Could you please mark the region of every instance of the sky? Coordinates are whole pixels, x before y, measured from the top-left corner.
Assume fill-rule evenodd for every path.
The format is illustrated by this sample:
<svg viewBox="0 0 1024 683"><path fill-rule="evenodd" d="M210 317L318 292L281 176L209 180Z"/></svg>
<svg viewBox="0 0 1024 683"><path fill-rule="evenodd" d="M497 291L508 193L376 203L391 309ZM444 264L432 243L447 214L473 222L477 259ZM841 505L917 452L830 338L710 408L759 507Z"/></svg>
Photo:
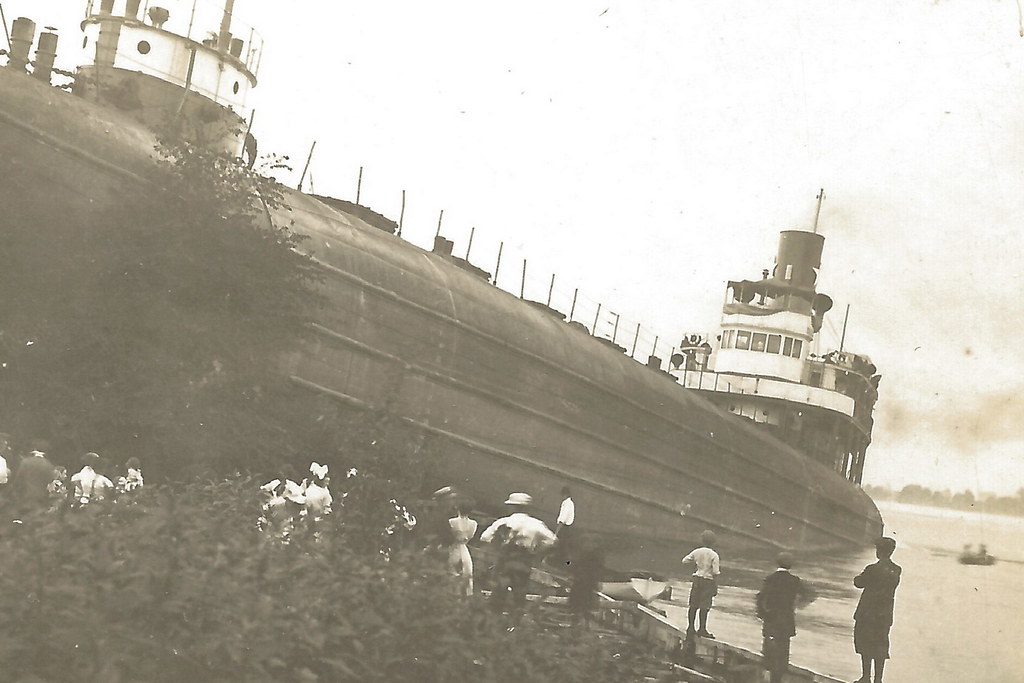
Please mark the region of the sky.
<svg viewBox="0 0 1024 683"><path fill-rule="evenodd" d="M398 220L406 191L403 237L428 248L439 225L463 257L473 234L470 261L493 273L503 243L498 285L517 294L526 258L526 297L546 301L554 273L552 305L582 321L644 358L653 350L665 358L684 333L715 331L728 279L755 279L773 263L779 230L812 229L819 189L825 188L818 229L827 238L818 285L835 300L818 350L837 348L849 305L844 349L869 355L883 376L865 475L867 484L1013 493L1024 487L1024 356L1016 340L1024 310L1021 271L1024 264L1024 44L1018 0L791 0L494 2L398 0L368 2L236 0L235 18L255 27L265 42L258 87L249 98L261 151L289 155L293 170L278 177L296 186L311 145L316 142L304 188L354 201L361 167L360 202ZM75 0L2 0L6 19L24 15L58 28L65 48L57 63L69 68L86 2ZM193 3L167 0L173 17L184 17Z"/></svg>

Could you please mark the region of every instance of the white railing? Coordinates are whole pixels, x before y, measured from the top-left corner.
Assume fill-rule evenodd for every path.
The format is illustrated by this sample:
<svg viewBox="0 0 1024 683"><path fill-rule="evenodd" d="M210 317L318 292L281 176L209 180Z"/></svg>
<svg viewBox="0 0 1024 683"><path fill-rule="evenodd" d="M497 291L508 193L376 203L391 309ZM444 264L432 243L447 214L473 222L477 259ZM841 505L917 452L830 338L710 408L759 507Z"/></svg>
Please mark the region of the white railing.
<svg viewBox="0 0 1024 683"><path fill-rule="evenodd" d="M674 370L670 372L679 379L681 385L690 389L773 398L827 409L853 417L855 406L854 399L839 392L803 384L759 377L744 376L697 370Z"/></svg>

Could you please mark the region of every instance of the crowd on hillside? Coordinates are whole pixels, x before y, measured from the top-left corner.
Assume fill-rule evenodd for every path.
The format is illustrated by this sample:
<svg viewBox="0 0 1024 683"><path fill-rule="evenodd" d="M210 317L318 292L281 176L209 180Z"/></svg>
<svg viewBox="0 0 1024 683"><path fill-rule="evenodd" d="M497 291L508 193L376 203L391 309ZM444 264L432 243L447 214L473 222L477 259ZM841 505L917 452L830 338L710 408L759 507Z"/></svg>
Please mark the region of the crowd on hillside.
<svg viewBox="0 0 1024 683"><path fill-rule="evenodd" d="M19 454L14 451L7 436L0 433L0 499L22 511L45 508L57 509L65 505L75 508L83 507L91 503L131 495L144 485L140 461L135 457L129 457L121 466L110 463L95 452L88 452L80 457L80 469L69 477L67 467L53 463L44 451L37 448L25 454Z"/></svg>

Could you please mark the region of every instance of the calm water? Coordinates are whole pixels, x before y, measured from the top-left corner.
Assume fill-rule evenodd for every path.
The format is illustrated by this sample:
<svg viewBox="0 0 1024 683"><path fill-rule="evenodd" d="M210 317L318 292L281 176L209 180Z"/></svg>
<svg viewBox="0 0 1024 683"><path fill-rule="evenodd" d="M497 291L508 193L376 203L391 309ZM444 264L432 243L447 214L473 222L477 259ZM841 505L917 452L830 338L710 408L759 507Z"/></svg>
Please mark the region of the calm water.
<svg viewBox="0 0 1024 683"><path fill-rule="evenodd" d="M903 567L903 578L896 595L895 621L891 634L891 660L887 663L885 680L892 683L1024 683L1024 639L1020 626L1024 612L1024 519L887 503L878 505L886 522L886 532L900 543L893 560ZM821 597L797 615L797 635L792 642L792 662L851 682L860 675L860 663L852 644L852 616L860 591L852 586L852 577L875 558L871 550L860 555L816 561L802 560L793 571L814 585ZM730 558L722 557L724 583L709 619L710 630L725 641L760 651L760 623L751 616L759 577L773 568L769 564L730 568ZM999 561L988 567L960 565L956 558L966 544L985 543ZM669 616L685 624L685 607L669 607Z"/></svg>

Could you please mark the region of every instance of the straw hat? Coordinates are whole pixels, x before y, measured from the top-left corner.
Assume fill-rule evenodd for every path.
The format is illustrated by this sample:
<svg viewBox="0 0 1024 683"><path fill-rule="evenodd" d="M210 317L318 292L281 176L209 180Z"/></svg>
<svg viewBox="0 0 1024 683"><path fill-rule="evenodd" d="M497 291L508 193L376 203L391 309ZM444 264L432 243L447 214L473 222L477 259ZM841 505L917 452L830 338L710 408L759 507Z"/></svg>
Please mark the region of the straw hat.
<svg viewBox="0 0 1024 683"><path fill-rule="evenodd" d="M446 499L457 494L455 490L452 486L445 486L440 488L431 494L431 499L436 500Z"/></svg>
<svg viewBox="0 0 1024 683"><path fill-rule="evenodd" d="M507 505L526 506L533 504L532 498L529 494L516 492L518 493L512 493L507 497L509 498L503 503Z"/></svg>

